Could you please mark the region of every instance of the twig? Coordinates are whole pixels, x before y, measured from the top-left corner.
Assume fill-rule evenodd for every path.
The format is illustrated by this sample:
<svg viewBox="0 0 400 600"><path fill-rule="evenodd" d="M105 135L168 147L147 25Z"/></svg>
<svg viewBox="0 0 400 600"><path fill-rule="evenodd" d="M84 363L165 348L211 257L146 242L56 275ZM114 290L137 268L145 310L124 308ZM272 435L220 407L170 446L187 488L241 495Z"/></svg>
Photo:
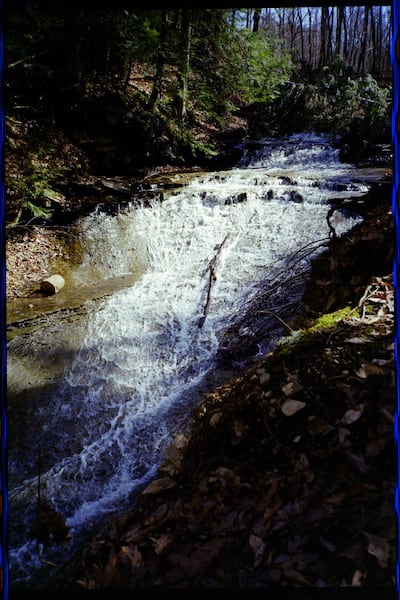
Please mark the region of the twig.
<svg viewBox="0 0 400 600"><path fill-rule="evenodd" d="M330 232L329 236L330 238L334 238L337 236L336 231L332 225L330 221L330 218L337 209L339 207L335 206L331 206L331 207L328 212L326 218Z"/></svg>
<svg viewBox="0 0 400 600"><path fill-rule="evenodd" d="M286 327L291 331L293 332L294 330L288 323L284 321L281 317L271 310L264 309L262 310L256 311L259 313L268 313L272 315L278 320Z"/></svg>
<svg viewBox="0 0 400 600"><path fill-rule="evenodd" d="M45 55L48 53L46 52L41 52L43 53L39 53L22 58L15 62L5 66L10 69L13 68L19 65Z"/></svg>
<svg viewBox="0 0 400 600"><path fill-rule="evenodd" d="M43 558L41 557L43 549L41 546L38 553L39 560L40 560L42 564L45 564L52 567L58 568L58 565L54 563Z"/></svg>

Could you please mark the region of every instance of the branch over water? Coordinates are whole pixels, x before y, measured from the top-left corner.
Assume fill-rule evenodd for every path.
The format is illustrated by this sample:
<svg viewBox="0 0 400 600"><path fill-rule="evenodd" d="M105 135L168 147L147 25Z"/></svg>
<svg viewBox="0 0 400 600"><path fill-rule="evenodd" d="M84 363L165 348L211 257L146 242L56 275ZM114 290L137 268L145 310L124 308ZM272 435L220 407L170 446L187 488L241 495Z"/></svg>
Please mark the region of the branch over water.
<svg viewBox="0 0 400 600"><path fill-rule="evenodd" d="M218 257L221 251L223 246L229 237L229 232L225 237L221 244L216 247L217 251L213 258L210 262L205 272L209 271L209 280L207 292L207 298L204 307L203 311L203 315L200 320L198 325L200 329L204 324L206 317L208 313L211 299L211 291L212 287L216 280L216 276L215 267Z"/></svg>

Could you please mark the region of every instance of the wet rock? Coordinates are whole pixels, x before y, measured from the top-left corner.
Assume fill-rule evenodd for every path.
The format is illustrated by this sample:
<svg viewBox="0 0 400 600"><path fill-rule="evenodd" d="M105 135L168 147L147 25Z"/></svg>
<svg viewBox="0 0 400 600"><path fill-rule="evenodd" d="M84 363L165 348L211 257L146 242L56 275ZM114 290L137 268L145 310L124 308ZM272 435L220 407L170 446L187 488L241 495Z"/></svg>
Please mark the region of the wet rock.
<svg viewBox="0 0 400 600"><path fill-rule="evenodd" d="M303 201L303 197L301 193L293 190L293 191L290 192L290 200L296 203L302 203Z"/></svg>
<svg viewBox="0 0 400 600"><path fill-rule="evenodd" d="M225 202L225 205L229 205L238 203L242 203L246 201L247 201L247 195L245 192L234 196L229 197Z"/></svg>

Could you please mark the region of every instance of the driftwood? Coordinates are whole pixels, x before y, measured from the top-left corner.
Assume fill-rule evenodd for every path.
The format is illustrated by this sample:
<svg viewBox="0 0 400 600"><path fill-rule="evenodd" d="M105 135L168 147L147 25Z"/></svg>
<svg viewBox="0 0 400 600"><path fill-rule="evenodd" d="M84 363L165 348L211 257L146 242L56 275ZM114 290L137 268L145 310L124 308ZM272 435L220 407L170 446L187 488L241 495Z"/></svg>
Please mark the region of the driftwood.
<svg viewBox="0 0 400 600"><path fill-rule="evenodd" d="M211 299L211 293L212 287L216 280L216 275L215 266L219 255L221 251L223 246L227 240L230 234L227 234L221 244L216 247L217 251L213 258L210 262L205 272L209 271L209 281L207 291L207 298L204 307L203 311L203 315L200 320L198 325L200 329L204 324L206 317L208 313Z"/></svg>

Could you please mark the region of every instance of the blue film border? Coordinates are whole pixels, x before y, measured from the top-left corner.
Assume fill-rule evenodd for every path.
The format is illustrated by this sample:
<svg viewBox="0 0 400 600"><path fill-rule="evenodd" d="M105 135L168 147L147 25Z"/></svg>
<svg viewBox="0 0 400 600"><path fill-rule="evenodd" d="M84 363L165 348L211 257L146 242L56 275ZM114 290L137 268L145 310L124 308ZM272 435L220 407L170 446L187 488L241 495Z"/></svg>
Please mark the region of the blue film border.
<svg viewBox="0 0 400 600"><path fill-rule="evenodd" d="M1 389L0 394L1 409L0 418L0 597L6 599L8 595L8 565L7 542L7 520L8 516L7 491L7 426L6 393L6 307L5 302L6 292L5 239L5 204L4 161L5 122L3 90L4 32L0 27L0 155L0 232L1 248L0 255L1 259L0 270L0 329L1 333L0 380ZM3 6L0 0L0 15L4 11Z"/></svg>
<svg viewBox="0 0 400 600"><path fill-rule="evenodd" d="M400 567L399 560L400 538L399 533L400 493L399 486L400 464L399 415L400 411L399 343L399 314L400 302L398 289L400 273L399 210L400 190L399 186L400 166L399 148L400 136L400 113L398 100L400 88L400 36L399 32L400 22L400 0L393 0L392 7L392 55L393 77L393 98L392 121L393 156L393 182L392 205L394 236L394 285L396 302L395 315L395 328L394 351L396 379L396 394L397 400L396 404L394 428L395 444L397 456L397 465L395 499L395 505L397 521L397 548L396 579L397 593L399 598L400 582Z"/></svg>

